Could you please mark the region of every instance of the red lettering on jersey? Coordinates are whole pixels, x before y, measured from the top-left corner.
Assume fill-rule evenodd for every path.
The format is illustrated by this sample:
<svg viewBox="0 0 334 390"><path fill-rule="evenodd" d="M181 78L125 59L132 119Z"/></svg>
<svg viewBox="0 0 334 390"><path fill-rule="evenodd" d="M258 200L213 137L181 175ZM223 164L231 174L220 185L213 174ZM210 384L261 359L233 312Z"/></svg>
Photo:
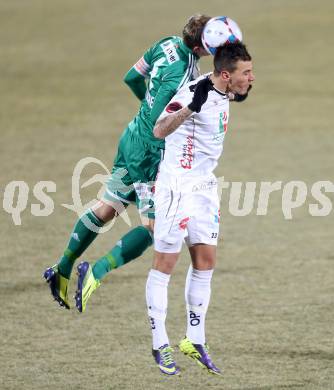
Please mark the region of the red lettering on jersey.
<svg viewBox="0 0 334 390"><path fill-rule="evenodd" d="M180 161L181 165L182 168L187 169L191 169L192 167L191 162L192 164L193 158L193 148L194 144L193 141L193 137L189 136L187 136L186 139L186 144L183 145L183 157Z"/></svg>

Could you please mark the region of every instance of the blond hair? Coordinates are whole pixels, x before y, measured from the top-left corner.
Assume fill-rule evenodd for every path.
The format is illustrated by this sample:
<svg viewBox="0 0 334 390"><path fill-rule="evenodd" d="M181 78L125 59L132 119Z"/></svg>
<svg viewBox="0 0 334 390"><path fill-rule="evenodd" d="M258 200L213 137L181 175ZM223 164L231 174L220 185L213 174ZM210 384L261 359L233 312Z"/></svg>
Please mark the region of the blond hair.
<svg viewBox="0 0 334 390"><path fill-rule="evenodd" d="M190 49L194 49L194 47L203 47L201 38L203 29L205 25L211 18L210 16L200 14L196 14L191 16L186 24L183 29L183 41Z"/></svg>

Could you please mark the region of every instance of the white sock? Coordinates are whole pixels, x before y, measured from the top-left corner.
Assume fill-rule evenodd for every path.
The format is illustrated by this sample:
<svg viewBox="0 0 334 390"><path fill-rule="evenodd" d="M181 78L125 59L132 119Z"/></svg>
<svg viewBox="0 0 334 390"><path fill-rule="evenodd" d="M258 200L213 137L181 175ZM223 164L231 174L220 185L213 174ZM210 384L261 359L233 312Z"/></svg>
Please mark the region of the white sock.
<svg viewBox="0 0 334 390"><path fill-rule="evenodd" d="M153 349L157 349L162 346L169 343L169 341L166 330L165 323L167 313L168 295L168 286L170 278L170 275L151 269L148 276L146 286L146 299L149 319L151 326L153 341Z"/></svg>
<svg viewBox="0 0 334 390"><path fill-rule="evenodd" d="M211 281L213 273L213 270L202 271L194 269L190 265L186 280L185 295L187 310L187 330L186 335L194 344L205 344L205 320L206 314L209 304L211 292Z"/></svg>

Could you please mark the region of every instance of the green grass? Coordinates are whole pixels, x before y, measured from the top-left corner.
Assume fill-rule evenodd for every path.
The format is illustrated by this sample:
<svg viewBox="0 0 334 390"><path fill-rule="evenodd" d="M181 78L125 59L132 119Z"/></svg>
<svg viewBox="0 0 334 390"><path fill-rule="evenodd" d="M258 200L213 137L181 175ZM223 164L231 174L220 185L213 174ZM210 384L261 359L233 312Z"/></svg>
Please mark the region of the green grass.
<svg viewBox="0 0 334 390"><path fill-rule="evenodd" d="M31 0L0 2L0 65L1 199L6 184L13 180L25 180L30 188L28 207L21 215L22 226L14 226L11 217L1 209L0 298L1 309L0 389L191 389L198 388L254 390L305 389L334 389L333 212L327 217L310 217L307 205L315 202L309 193L307 204L293 212L294 217L290 222L284 219L281 209L281 192L272 196L268 216L232 217L224 197L222 207L222 231L224 243L220 242L218 267L214 275L212 300L207 319L207 336L215 363L226 370L223 379L210 376L177 351L175 355L183 374L176 378L164 378L159 373L150 354L151 337L146 314L144 289L153 254L150 249L139 260L111 274L91 299L85 314L60 309L53 303L41 276L44 269L55 262L65 246L77 215L61 207L61 203L71 203L71 176L78 159L87 156L95 156L111 167L121 131L136 112L139 104L122 82L122 76L153 41L165 35L178 34L188 16L199 11L213 15L226 14L239 21L254 61L256 81L250 98L243 104L233 105L224 155L216 174L228 181L303 180L309 185L320 180L333 180L333 99L332 66L334 58L330 39L333 35L333 3L329 1L239 1L181 2L173 0L164 3L145 0L138 2L60 0L55 2ZM176 344L185 332L183 289L189 258L185 250L171 280L167 325L172 343ZM37 202L32 193L33 186L40 180L51 180L57 184L57 193L51 194L56 208L49 217L33 217L29 205ZM122 220L112 231L103 235L88 250L84 258L94 259L105 253L128 228ZM87 201L96 195L97 186L92 186L83 194ZM210 58L205 58L202 65L202 71L210 70ZM139 222L134 209L129 213L134 224ZM74 295L75 278L71 287Z"/></svg>

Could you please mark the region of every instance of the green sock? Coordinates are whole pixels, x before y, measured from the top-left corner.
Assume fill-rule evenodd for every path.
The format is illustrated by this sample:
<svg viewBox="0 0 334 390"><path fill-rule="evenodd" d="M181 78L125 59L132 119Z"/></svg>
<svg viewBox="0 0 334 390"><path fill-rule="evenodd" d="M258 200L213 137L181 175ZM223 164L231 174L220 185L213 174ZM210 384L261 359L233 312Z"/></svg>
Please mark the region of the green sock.
<svg viewBox="0 0 334 390"><path fill-rule="evenodd" d="M73 230L67 247L64 253L59 262L58 267L60 274L65 277L69 279L70 277L75 260L84 252L97 236L99 228L103 226L104 224L94 213L90 208L85 214L80 217L75 225Z"/></svg>
<svg viewBox="0 0 334 390"><path fill-rule="evenodd" d="M140 256L153 242L152 235L150 231L143 226L138 226L130 231L120 239L116 245L104 256L96 261L92 269L94 277L100 281L107 273L113 269L118 268Z"/></svg>

